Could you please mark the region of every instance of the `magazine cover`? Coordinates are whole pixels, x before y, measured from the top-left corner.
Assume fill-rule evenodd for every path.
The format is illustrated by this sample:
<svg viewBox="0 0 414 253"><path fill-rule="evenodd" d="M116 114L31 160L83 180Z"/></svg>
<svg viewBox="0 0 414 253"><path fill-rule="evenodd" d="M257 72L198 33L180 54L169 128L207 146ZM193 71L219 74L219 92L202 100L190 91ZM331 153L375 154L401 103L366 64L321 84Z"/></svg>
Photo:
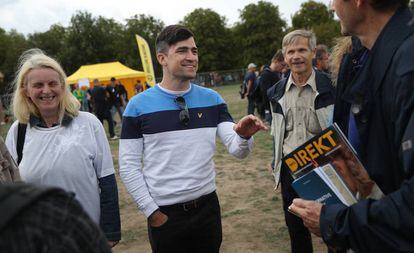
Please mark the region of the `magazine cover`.
<svg viewBox="0 0 414 253"><path fill-rule="evenodd" d="M306 200L313 200L323 204L337 204L342 203L349 206L357 202L356 198L336 171L331 163L329 163L321 167L317 167L306 174L300 177L293 181L292 186L298 194L302 198Z"/></svg>
<svg viewBox="0 0 414 253"><path fill-rule="evenodd" d="M355 151L335 122L334 124L324 130L319 134L315 136L300 146L289 154L282 158L282 165L287 167L295 180L305 175L314 169L329 163L333 166L354 196L358 199L373 198L377 199L383 196L381 191L373 180L371 180L367 172L358 158Z"/></svg>

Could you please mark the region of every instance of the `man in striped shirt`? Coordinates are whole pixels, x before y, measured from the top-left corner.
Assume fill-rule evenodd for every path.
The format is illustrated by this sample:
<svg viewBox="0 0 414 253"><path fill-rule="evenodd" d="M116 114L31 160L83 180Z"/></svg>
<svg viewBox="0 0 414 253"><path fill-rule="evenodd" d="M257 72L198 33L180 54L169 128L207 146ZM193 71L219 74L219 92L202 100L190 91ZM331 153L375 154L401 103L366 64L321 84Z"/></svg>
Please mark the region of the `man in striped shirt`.
<svg viewBox="0 0 414 253"><path fill-rule="evenodd" d="M219 94L214 91L190 83L196 76L198 65L198 53L192 32L181 25L173 25L165 28L159 35L156 42L157 58L163 69L163 80L152 88L133 97L125 110L119 150L119 158L121 178L140 209L148 218L148 233L153 252L219 252L222 236L220 208L216 193L214 164L213 160L216 136L220 138L231 154L239 158L245 158L252 149L253 141L252 135L266 127L259 119L252 115L247 115L235 125L224 101Z"/></svg>

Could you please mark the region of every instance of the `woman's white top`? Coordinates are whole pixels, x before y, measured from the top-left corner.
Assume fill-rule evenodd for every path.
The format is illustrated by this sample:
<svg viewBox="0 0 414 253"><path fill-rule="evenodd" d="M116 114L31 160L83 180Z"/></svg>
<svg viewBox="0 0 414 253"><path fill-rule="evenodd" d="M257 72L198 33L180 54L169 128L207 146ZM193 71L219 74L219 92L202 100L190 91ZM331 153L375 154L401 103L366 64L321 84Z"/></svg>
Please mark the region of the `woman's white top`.
<svg viewBox="0 0 414 253"><path fill-rule="evenodd" d="M112 157L108 141L103 127L100 121L92 114L85 112L79 112L78 116L74 118L68 126L59 125L51 128L45 128L27 125L26 134L23 151L23 157L19 166L22 179L27 182L39 185L54 186L59 187L71 192L75 193L75 197L81 204L85 210L94 221L99 224L100 214L100 200L98 179L109 175L114 174L114 169ZM14 159L17 159L17 153L16 149L17 141L18 123L17 121L12 124L7 135L6 142L7 147Z"/></svg>

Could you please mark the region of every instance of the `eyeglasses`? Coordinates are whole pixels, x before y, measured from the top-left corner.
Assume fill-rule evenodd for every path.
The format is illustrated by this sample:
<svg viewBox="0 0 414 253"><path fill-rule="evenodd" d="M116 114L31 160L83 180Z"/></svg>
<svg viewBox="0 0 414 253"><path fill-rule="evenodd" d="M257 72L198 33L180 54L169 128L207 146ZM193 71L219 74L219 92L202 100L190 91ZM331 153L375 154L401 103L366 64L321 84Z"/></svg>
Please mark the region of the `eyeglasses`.
<svg viewBox="0 0 414 253"><path fill-rule="evenodd" d="M184 97L180 96L179 96L175 98L175 102L178 106L180 110L179 117L180 123L186 126L188 125L190 118L189 111L185 100Z"/></svg>

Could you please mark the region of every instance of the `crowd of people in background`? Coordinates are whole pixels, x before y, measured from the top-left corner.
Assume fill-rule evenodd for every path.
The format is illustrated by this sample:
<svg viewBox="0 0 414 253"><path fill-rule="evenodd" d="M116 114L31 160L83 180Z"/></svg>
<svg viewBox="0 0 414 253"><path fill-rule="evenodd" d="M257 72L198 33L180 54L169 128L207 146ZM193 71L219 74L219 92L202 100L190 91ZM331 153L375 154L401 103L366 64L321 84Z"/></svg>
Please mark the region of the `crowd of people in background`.
<svg viewBox="0 0 414 253"><path fill-rule="evenodd" d="M78 82L70 86L72 93L81 105L80 110L94 113L103 125L105 119L107 123L110 136L110 139L115 140L119 138L115 133L115 125L122 123L123 113L129 100L128 92L122 82L114 77L111 77L109 83L105 86L97 79L92 80L93 87L85 86L81 87L80 88ZM134 86L134 95L138 94L151 87L145 81L145 86L141 85L141 80L138 80ZM119 122L115 120L116 113L118 116Z"/></svg>

